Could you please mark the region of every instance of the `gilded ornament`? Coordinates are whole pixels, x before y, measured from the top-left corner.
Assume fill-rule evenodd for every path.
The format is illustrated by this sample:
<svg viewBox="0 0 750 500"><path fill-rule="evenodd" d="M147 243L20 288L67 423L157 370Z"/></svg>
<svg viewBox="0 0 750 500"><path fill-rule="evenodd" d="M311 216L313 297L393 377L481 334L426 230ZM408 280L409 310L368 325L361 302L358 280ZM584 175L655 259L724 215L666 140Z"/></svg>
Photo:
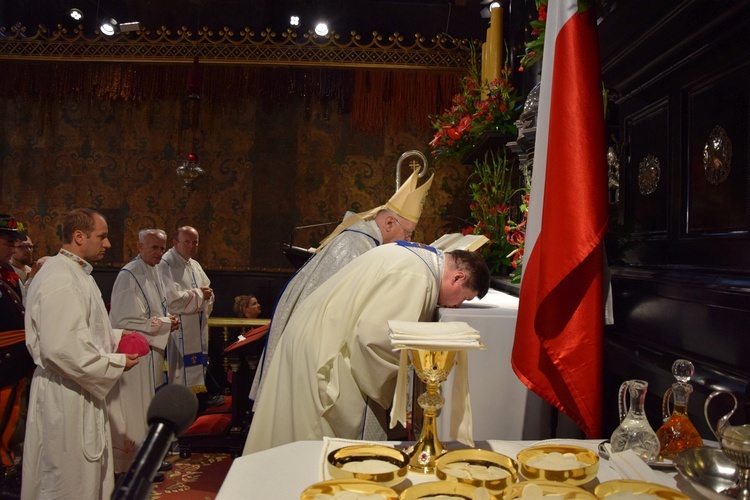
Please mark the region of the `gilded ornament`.
<svg viewBox="0 0 750 500"><path fill-rule="evenodd" d="M707 141L704 146L703 159L704 170L706 178L710 184L717 185L726 180L731 170L732 150L732 143L726 132L721 126L716 125L710 134Z"/></svg>
<svg viewBox="0 0 750 500"><path fill-rule="evenodd" d="M647 155L639 164L638 178L639 190L641 194L646 195L652 194L656 191L660 177L660 160L652 155Z"/></svg>

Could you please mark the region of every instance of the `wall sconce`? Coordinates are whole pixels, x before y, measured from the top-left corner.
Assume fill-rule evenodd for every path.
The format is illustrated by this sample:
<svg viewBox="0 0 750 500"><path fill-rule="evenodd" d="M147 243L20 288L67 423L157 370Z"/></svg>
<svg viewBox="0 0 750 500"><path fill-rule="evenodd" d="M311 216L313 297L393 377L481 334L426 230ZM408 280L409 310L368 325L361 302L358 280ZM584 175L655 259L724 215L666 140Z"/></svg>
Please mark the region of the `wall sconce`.
<svg viewBox="0 0 750 500"><path fill-rule="evenodd" d="M196 151L199 143L198 139L200 112L200 93L202 85L202 76L199 64L199 57L195 55L188 77L188 82L187 86L191 108L190 132L191 140L191 151L177 168L176 173L183 181L183 188L189 193L193 191L194 187L193 183L204 176L206 172L201 166Z"/></svg>

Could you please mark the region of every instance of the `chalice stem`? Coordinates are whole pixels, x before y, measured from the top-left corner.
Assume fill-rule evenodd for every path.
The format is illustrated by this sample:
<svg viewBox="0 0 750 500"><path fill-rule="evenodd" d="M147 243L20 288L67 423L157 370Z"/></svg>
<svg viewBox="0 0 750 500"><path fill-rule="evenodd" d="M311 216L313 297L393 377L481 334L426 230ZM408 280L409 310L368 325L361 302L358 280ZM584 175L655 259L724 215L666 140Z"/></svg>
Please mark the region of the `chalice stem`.
<svg viewBox="0 0 750 500"><path fill-rule="evenodd" d="M432 410L424 410L423 423L419 439L407 452L410 456L410 460L409 467L412 471L424 473L432 473L435 469L435 459L441 456L445 450L437 435L436 424L436 411Z"/></svg>

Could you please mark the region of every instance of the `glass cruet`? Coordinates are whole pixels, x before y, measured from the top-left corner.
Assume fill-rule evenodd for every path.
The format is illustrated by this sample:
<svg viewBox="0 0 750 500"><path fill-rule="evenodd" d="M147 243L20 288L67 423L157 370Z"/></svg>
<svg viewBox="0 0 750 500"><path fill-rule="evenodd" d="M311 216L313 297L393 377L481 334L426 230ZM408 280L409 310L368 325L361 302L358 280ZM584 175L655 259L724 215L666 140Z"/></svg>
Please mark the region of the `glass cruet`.
<svg viewBox="0 0 750 500"><path fill-rule="evenodd" d="M672 372L677 380L664 394L662 405L662 415L665 421L656 433L660 444L660 459L673 459L679 452L689 448L703 445L702 438L689 418L687 410L689 397L693 390L692 385L688 383L694 373L694 366L689 360L679 359L673 363ZM673 399L673 407L670 411L670 404Z"/></svg>
<svg viewBox="0 0 750 500"><path fill-rule="evenodd" d="M620 425L616 428L611 437L611 448L614 453L630 449L644 461L650 463L657 459L660 447L658 438L647 420L644 404L648 386L648 382L641 380L629 380L622 383L619 392L619 407ZM629 405L627 397L629 395Z"/></svg>

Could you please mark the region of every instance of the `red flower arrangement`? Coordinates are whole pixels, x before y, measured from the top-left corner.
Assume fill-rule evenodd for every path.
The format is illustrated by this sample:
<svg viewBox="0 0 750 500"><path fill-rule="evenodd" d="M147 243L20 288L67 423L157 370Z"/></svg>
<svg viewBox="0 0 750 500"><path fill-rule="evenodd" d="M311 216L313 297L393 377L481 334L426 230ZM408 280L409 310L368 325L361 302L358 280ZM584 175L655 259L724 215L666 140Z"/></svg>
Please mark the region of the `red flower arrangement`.
<svg viewBox="0 0 750 500"><path fill-rule="evenodd" d="M468 75L462 79L460 92L453 96L451 108L445 110L443 114L431 117L433 127L436 131L433 140L429 143L433 157L460 158L468 152L486 131L491 130L514 134L517 132L512 114L517 101L514 87L509 82L510 69L507 67L502 70L500 78L488 83L482 84L479 68L475 60Z"/></svg>

